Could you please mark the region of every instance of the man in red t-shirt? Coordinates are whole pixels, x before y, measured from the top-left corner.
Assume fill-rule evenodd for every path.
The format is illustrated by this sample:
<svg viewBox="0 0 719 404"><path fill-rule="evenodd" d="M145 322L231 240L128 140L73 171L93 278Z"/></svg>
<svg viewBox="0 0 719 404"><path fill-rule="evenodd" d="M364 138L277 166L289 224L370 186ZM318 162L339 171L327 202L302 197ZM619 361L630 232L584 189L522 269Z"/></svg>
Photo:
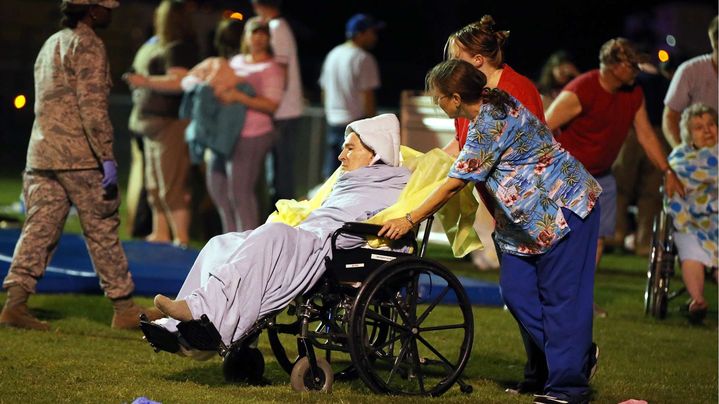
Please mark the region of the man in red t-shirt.
<svg viewBox="0 0 719 404"><path fill-rule="evenodd" d="M669 196L677 192L683 195L684 189L676 174L670 169L665 152L648 118L642 89L634 84L640 64L646 61L646 55L640 54L630 42L622 37L606 41L599 52L600 68L584 73L568 83L547 111L547 123L551 130L562 129L557 138L561 145L579 160L599 182L603 189L600 199L601 219L597 252L597 264L601 257L604 237L613 237L616 218L616 183L610 171L632 124L636 132L638 140L654 165L665 173L664 187Z"/></svg>

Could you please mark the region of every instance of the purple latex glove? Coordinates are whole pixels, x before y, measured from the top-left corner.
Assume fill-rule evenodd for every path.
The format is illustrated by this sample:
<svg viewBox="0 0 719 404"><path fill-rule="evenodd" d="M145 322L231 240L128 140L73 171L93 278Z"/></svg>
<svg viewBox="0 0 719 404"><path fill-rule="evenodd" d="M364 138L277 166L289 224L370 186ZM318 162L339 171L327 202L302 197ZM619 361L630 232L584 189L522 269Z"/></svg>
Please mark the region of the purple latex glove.
<svg viewBox="0 0 719 404"><path fill-rule="evenodd" d="M117 185L118 180L117 175L117 168L116 164L114 160L105 160L102 164L104 175L102 182L102 187L107 188L112 185Z"/></svg>

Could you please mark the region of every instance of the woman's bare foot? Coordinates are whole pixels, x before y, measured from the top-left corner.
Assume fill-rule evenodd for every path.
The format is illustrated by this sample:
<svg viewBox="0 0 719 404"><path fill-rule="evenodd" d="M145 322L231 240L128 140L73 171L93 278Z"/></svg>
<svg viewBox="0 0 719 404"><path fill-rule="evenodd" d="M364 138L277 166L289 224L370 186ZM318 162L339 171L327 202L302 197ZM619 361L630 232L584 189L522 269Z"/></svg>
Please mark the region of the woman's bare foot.
<svg viewBox="0 0 719 404"><path fill-rule="evenodd" d="M173 300L161 294L157 294L154 299L154 305L167 316L180 321L189 321L193 319L192 314L185 300Z"/></svg>

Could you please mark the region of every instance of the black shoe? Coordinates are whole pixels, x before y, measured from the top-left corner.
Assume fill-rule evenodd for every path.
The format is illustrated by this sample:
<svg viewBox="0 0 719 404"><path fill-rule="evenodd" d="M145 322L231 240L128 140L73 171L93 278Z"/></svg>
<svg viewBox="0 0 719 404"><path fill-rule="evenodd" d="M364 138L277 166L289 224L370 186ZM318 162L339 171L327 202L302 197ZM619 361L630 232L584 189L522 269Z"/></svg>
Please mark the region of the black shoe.
<svg viewBox="0 0 719 404"><path fill-rule="evenodd" d="M542 384L532 381L526 380L519 382L515 388L508 388L504 391L511 394L541 394L544 390L543 382Z"/></svg>
<svg viewBox="0 0 719 404"><path fill-rule="evenodd" d="M593 378L597 371L598 367L599 349L597 343L592 343L590 352L589 361L589 368L588 366L589 371L587 377L587 381L589 381Z"/></svg>

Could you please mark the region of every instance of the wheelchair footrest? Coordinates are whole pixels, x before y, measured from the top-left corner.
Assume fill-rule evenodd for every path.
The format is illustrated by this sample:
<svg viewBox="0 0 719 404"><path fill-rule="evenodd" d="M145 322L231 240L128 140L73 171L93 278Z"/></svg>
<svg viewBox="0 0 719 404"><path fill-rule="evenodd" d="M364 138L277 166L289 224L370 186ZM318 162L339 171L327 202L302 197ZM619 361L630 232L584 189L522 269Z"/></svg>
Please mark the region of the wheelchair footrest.
<svg viewBox="0 0 719 404"><path fill-rule="evenodd" d="M178 340L178 336L165 328L150 321L145 314L142 314L140 321L140 328L143 333L145 338L155 350L156 352L163 351L173 353L177 353L180 349L180 345Z"/></svg>
<svg viewBox="0 0 719 404"><path fill-rule="evenodd" d="M217 351L221 353L226 352L227 348L222 339L217 329L207 316L203 314L199 320L193 320L185 322L180 322L177 327L181 335L190 346L191 348L204 351Z"/></svg>

